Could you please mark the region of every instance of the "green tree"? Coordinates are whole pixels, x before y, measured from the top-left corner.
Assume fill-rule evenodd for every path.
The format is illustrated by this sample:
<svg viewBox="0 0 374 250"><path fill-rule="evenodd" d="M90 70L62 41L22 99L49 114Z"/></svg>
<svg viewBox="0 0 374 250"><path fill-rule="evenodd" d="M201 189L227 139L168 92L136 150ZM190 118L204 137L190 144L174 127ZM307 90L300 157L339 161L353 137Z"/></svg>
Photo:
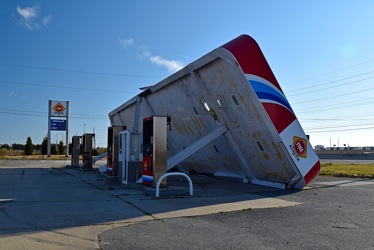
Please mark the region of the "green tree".
<svg viewBox="0 0 374 250"><path fill-rule="evenodd" d="M51 149L50 154L53 155L57 155L57 149L55 144L54 143L51 147Z"/></svg>
<svg viewBox="0 0 374 250"><path fill-rule="evenodd" d="M63 141L61 141L60 140L58 149L59 155L64 155L65 153L65 148L63 144Z"/></svg>
<svg viewBox="0 0 374 250"><path fill-rule="evenodd" d="M47 136L45 137L44 138L42 142L42 144L41 151L42 155L47 155L48 151L47 153L48 145L48 140Z"/></svg>
<svg viewBox="0 0 374 250"><path fill-rule="evenodd" d="M31 137L28 137L26 142L25 149L24 148L25 155L32 155L34 150L34 145L33 145Z"/></svg>
<svg viewBox="0 0 374 250"><path fill-rule="evenodd" d="M107 148L105 147L98 147L96 148L98 152L98 155L100 155L106 152L107 152Z"/></svg>
<svg viewBox="0 0 374 250"><path fill-rule="evenodd" d="M23 150L24 152L25 148L25 145L23 144L19 144L13 143L11 149L16 150Z"/></svg>
<svg viewBox="0 0 374 250"><path fill-rule="evenodd" d="M41 146L43 145L39 144L34 144L34 150L40 152L41 152Z"/></svg>
<svg viewBox="0 0 374 250"><path fill-rule="evenodd" d="M0 144L0 148L3 149L3 148L9 150L12 148L7 144Z"/></svg>

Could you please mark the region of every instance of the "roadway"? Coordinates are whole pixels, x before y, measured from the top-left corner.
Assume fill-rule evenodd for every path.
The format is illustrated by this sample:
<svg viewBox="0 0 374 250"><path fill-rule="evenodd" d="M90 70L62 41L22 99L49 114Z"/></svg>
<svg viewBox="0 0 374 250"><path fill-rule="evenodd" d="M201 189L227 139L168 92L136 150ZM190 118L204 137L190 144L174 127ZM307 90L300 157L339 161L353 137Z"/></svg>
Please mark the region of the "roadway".
<svg viewBox="0 0 374 250"><path fill-rule="evenodd" d="M374 249L374 240L373 236L374 224L374 181L369 179L326 178L319 177L307 189L300 192L296 192L289 190L276 190L261 192L260 195L264 197L273 197L299 203L295 206L279 207L260 209L254 209L225 213L213 214L195 217L186 217L163 220L149 221L129 226L110 230L100 235L100 243L104 249L145 249L151 247L155 249Z"/></svg>
<svg viewBox="0 0 374 250"><path fill-rule="evenodd" d="M345 159L320 159L320 162L325 163L334 163L351 164L374 164L374 160L361 160Z"/></svg>
<svg viewBox="0 0 374 250"><path fill-rule="evenodd" d="M203 176L192 176L194 184L194 196L169 196L163 195L158 199L145 193L143 189L124 188L124 186L107 180L104 175L94 172L84 172L77 169L64 167L64 161L0 161L0 249L197 249L374 249L374 241L372 234L374 228L373 203L374 179L359 179L317 177L304 191L281 190ZM188 184L185 180L171 179L168 185L188 188Z"/></svg>

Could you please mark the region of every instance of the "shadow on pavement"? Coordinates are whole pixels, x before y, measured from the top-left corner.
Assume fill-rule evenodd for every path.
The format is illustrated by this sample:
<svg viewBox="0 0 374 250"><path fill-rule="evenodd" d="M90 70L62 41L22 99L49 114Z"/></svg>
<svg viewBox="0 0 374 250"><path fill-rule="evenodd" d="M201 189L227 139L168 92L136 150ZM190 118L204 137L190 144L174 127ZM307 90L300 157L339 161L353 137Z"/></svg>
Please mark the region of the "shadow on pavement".
<svg viewBox="0 0 374 250"><path fill-rule="evenodd" d="M149 195L149 190L139 187L128 188L121 184L107 179L105 174L101 174L96 171L87 172L76 168L65 167L59 163L54 163L47 161L34 161L31 165L29 161L8 161L0 165L0 235L16 234L25 232L29 233L34 231L47 230L94 225L107 225L121 223L127 223L166 218L202 215L206 214L260 208L290 206L298 205L299 203L281 200L275 197L286 195L296 191L288 190L282 190L266 187L242 183L236 180L220 179L207 176L191 175L194 191L194 196L188 196L188 182L182 177L168 177L168 186L180 190L186 190L185 195L173 195L165 196L161 190L161 198Z"/></svg>

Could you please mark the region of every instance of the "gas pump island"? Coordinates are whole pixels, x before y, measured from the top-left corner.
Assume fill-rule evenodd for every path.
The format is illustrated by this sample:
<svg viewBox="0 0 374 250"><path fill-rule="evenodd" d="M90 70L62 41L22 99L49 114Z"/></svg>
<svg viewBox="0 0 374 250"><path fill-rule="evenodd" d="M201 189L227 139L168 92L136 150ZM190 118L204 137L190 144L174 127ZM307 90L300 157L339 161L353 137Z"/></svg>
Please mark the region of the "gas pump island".
<svg viewBox="0 0 374 250"><path fill-rule="evenodd" d="M143 161L142 159L143 184L154 187L161 176L167 172L167 117L163 117L151 116L153 117L144 118L143 123ZM161 186L167 186L166 178L161 182Z"/></svg>
<svg viewBox="0 0 374 250"><path fill-rule="evenodd" d="M109 175L115 175L112 173L118 172L118 181L124 184L128 184L132 183L141 182L145 185L155 187L157 182L161 176L167 172L167 117L156 116L152 116L143 119L143 133L136 131L132 131L126 130L119 132L118 161L118 168L113 164L112 159L109 159L112 167L111 171L106 173ZM162 187L167 186L166 177L161 183ZM114 144L113 140L110 144Z"/></svg>
<svg viewBox="0 0 374 250"><path fill-rule="evenodd" d="M80 167L85 170L92 170L93 160L93 141L95 137L95 134L91 133L86 133L81 136L73 136L72 139L72 143L71 162L71 166ZM82 153L82 165L80 165L79 160L80 153ZM81 145L81 141L82 139L82 143Z"/></svg>

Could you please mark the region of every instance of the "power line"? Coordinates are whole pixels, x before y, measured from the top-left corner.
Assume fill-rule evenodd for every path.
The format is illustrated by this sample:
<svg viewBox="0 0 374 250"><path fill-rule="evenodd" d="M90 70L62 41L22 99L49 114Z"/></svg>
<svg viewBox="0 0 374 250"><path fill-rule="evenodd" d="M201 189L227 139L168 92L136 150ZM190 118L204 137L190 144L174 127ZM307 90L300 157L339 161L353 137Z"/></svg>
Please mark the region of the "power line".
<svg viewBox="0 0 374 250"><path fill-rule="evenodd" d="M293 103L293 104L297 104L313 102L329 99L331 99L339 97L351 95L364 92L369 91L374 89L374 88L370 88L362 90L349 93L338 95L322 98L306 101Z"/></svg>
<svg viewBox="0 0 374 250"><path fill-rule="evenodd" d="M298 80L296 80L296 81L284 84L282 85L284 86L292 84L301 82L312 79L327 75L341 71L351 68L359 66L365 64L369 63L374 62L374 60L370 60L368 61L353 65L339 69L328 72L313 76Z"/></svg>
<svg viewBox="0 0 374 250"><path fill-rule="evenodd" d="M0 111L0 114L10 115L27 116L42 117L46 117L46 115L31 114L25 113L17 113L2 111ZM70 119L77 119L94 120L108 120L109 118L90 117L83 117L81 116L77 117L71 116Z"/></svg>
<svg viewBox="0 0 374 250"><path fill-rule="evenodd" d="M349 127L347 128L356 127L366 126L370 125L370 126L374 125L374 122L367 122L363 123L350 123L342 125L336 125L324 126L308 127L310 128L306 127L303 129L308 130L317 130L321 129L336 128L344 128Z"/></svg>
<svg viewBox="0 0 374 250"><path fill-rule="evenodd" d="M288 95L289 96L296 96L304 94L308 94L314 92L335 88L343 86L348 85L362 81L368 80L374 78L374 76L366 78L357 80L350 82L337 85L324 88L309 91L300 93ZM325 85L336 82L352 78L353 78L358 76L352 76L354 77L350 77L333 81L317 85L300 89L294 90L289 91L289 92L293 92L303 90ZM374 72L373 70L372 72Z"/></svg>
<svg viewBox="0 0 374 250"><path fill-rule="evenodd" d="M25 85L32 86L47 87L54 88L71 89L89 91L105 92L118 93L131 93L133 94L137 92L132 92L117 90L99 89L82 88L78 87L73 87L61 86L42 84L28 83L24 82L8 81L1 80L0 83L7 83Z"/></svg>
<svg viewBox="0 0 374 250"><path fill-rule="evenodd" d="M47 114L47 112L37 111L28 111L24 110L8 109L0 109L0 111L4 111L15 112L23 112L34 113Z"/></svg>
<svg viewBox="0 0 374 250"><path fill-rule="evenodd" d="M294 111L299 114L301 113L320 112L322 112L334 110L345 108L352 108L360 106L374 103L374 101L365 101L364 99L364 102L355 102L351 101L342 103L329 105L328 108L326 105L312 108L307 108L296 110ZM374 99L374 98L369 98L365 100L373 99Z"/></svg>
<svg viewBox="0 0 374 250"><path fill-rule="evenodd" d="M23 113L17 113L4 111L0 111L0 114L16 115L25 116L32 116L43 117L47 117L44 115L33 114Z"/></svg>
<svg viewBox="0 0 374 250"><path fill-rule="evenodd" d="M362 123L360 124L345 125L321 127L308 128L314 133L334 132L341 131L362 130L374 128L373 126L358 128L351 128L369 125L368 123ZM50 68L2 63L0 61L0 65L4 65L18 67L41 69L46 70L65 71L70 72L91 74L110 75L114 75L130 77L146 77L148 76L141 76L121 74L116 74L97 72L82 71L63 69ZM82 88L74 87L58 86L43 84L28 83L12 81L0 81L4 83L21 84L26 85L57 88L73 89L106 92L112 92L135 93L115 90ZM47 112L18 110L0 109L0 113L12 115L46 117ZM304 91L304 90L316 88L341 81L350 79L368 74L374 72L374 71L369 71L364 73L355 75L348 77L312 86L289 91L290 92ZM367 91L373 90L373 88L333 96L295 103L296 104L312 102L335 98L360 93ZM358 80L329 87L291 95L289 96L299 95L338 87L374 78L374 77L369 77L367 78ZM72 114L71 114L71 117L85 119L108 119L107 115ZM314 110L314 112L319 112L329 110L340 109L348 106L347 105L343 106L335 107L321 107L302 109L303 110ZM369 62L373 62L373 60L367 62L355 65L331 72L316 76L304 79L305 80L318 77L361 65ZM373 98L367 98L365 102L357 103L353 106L358 106L367 104L372 102L366 101ZM364 115L351 115L340 119L346 119L366 116ZM322 119L317 118L313 121L321 121ZM293 83L304 81L302 79ZM341 104L333 104L333 106L337 106ZM148 77L150 78L160 78L158 77ZM332 120L335 118L330 118L327 120ZM368 113L367 116L374 113ZM352 107L350 103L348 107ZM338 129L340 128L347 128L345 129ZM327 121L325 118L323 121Z"/></svg>
<svg viewBox="0 0 374 250"><path fill-rule="evenodd" d="M297 119L303 123L312 123L319 122L317 123L325 122L323 123L334 122L334 123L338 122L353 121L351 120L358 121L374 121L374 118L367 119L353 118L349 118L345 119L345 118L340 119L328 118L322 119L324 118L299 118Z"/></svg>
<svg viewBox="0 0 374 250"><path fill-rule="evenodd" d="M7 111L22 112L35 113L48 114L48 112L42 111L30 111L26 110L10 109L0 109L0 111ZM73 114L75 113L69 115L89 116L108 116L106 115L89 114Z"/></svg>
<svg viewBox="0 0 374 250"><path fill-rule="evenodd" d="M147 78L157 78L159 79L163 77L140 75L124 74L114 73L110 73L100 72L88 71L78 70L64 69L58 68L44 67L28 65L13 64L0 62L0 65L16 67L27 68L37 69L46 70L58 71L67 72L79 73L90 74L100 75L119 76L128 77Z"/></svg>
<svg viewBox="0 0 374 250"><path fill-rule="evenodd" d="M343 129L339 129L323 130L319 130L315 131L311 130L313 131L306 130L308 134L309 133L323 133L334 132L338 132L355 131L366 130L370 129L374 129L374 126L370 126L370 127L359 128Z"/></svg>
<svg viewBox="0 0 374 250"><path fill-rule="evenodd" d="M360 117L360 118L368 116L373 116L374 114L374 112L369 112L371 113L363 113L352 115L347 115L343 117L342 116L325 118L300 118L299 116L298 120L310 120L314 122L318 122L325 121L325 122L332 121L344 121L353 119L356 120L374 120L372 119L359 119L356 117Z"/></svg>
<svg viewBox="0 0 374 250"><path fill-rule="evenodd" d="M338 103L333 104L329 104L329 107L337 106L342 107L342 105L347 105L347 103L351 104L348 106L353 106L353 107L357 106L361 106L363 104L368 104L374 102L368 100L374 100L374 96L373 98L366 98L358 100L351 100ZM298 111L307 110L324 109L326 108L326 105L322 105L324 106L320 106L309 108L297 109Z"/></svg>
<svg viewBox="0 0 374 250"><path fill-rule="evenodd" d="M48 112L34 111L23 110L9 109L0 109L0 114L16 115L25 116L29 116L46 117L48 114ZM109 119L107 115L86 114L73 114L75 113L68 115L71 117L69 118L76 119L78 118L83 119L104 119L108 120Z"/></svg>

